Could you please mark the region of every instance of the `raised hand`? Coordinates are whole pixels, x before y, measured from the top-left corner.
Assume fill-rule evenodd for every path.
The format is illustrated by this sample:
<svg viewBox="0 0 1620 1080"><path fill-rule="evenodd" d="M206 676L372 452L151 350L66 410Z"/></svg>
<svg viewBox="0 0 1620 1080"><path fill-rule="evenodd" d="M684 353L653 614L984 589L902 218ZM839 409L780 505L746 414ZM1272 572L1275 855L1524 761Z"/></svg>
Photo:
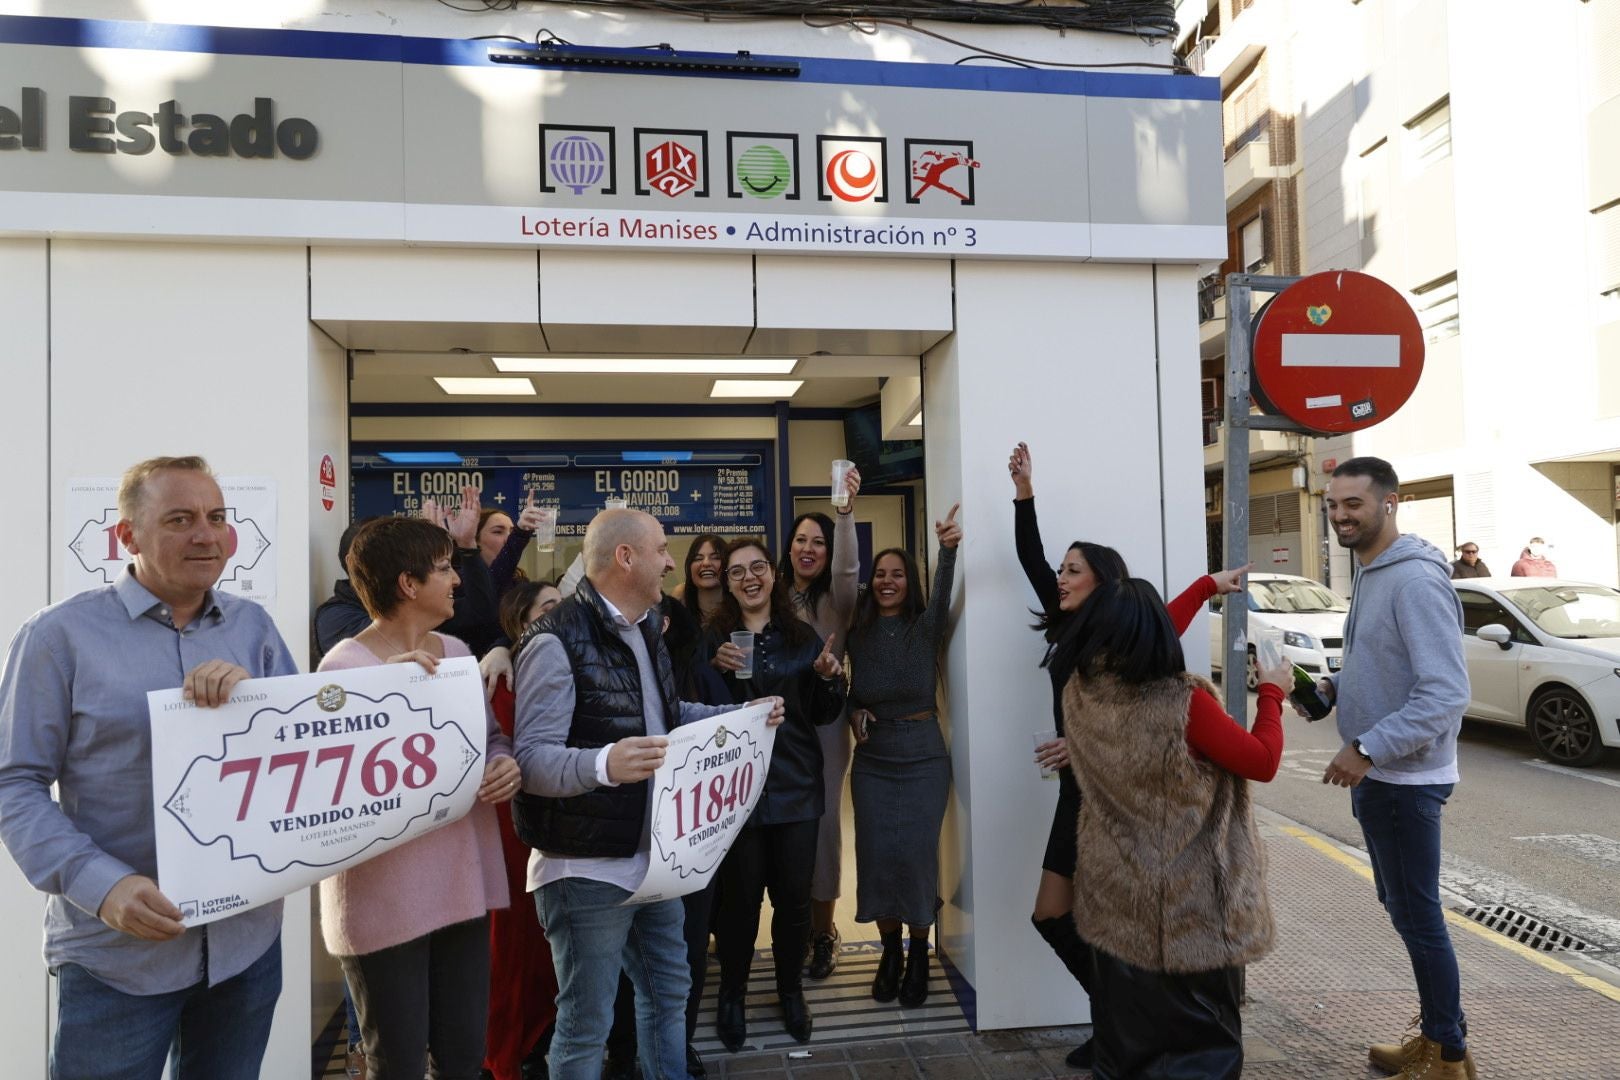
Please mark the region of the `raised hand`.
<svg viewBox="0 0 1620 1080"><path fill-rule="evenodd" d="M844 484L849 500L845 507L841 508L840 513L851 513L857 495L861 486L861 480L858 468L851 467L845 475Z"/></svg>
<svg viewBox="0 0 1620 1080"><path fill-rule="evenodd" d="M955 503L943 522L936 520L935 525L936 535L942 548L954 548L958 546L962 536L962 530L955 520L960 508L960 503Z"/></svg>
<svg viewBox="0 0 1620 1080"><path fill-rule="evenodd" d="M517 527L533 533L543 521L543 511L536 505L534 492L531 490L528 494L525 504L518 517Z"/></svg>
<svg viewBox="0 0 1620 1080"><path fill-rule="evenodd" d="M1010 454L1008 465L1010 477L1015 487L1015 500L1021 500L1033 497L1031 456L1027 444L1020 441Z"/></svg>
<svg viewBox="0 0 1620 1080"><path fill-rule="evenodd" d="M814 671L824 678L832 679L841 676L843 671L840 656L832 652L837 633L828 635L821 652L812 665Z"/></svg>
<svg viewBox="0 0 1620 1080"><path fill-rule="evenodd" d="M1210 575L1216 585L1218 594L1228 594L1242 591L1244 586L1243 580L1244 576L1252 567L1252 562L1239 567L1226 569Z"/></svg>
<svg viewBox="0 0 1620 1080"><path fill-rule="evenodd" d="M475 547L481 506L479 488L469 485L462 487L459 507L454 513L446 515L443 525L450 533L459 548L468 549Z"/></svg>

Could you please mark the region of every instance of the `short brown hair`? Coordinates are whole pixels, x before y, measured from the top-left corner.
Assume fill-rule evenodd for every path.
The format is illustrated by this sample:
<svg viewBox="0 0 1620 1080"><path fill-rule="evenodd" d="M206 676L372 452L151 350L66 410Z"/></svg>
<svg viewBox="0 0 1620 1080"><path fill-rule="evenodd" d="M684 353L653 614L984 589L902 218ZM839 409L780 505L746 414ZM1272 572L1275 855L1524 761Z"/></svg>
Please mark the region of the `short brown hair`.
<svg viewBox="0 0 1620 1080"><path fill-rule="evenodd" d="M453 555L454 545L449 533L440 526L418 518L385 517L374 520L363 526L354 538L349 555L351 583L372 618L384 618L399 606L398 578L403 573L423 582L432 574L435 561Z"/></svg>
<svg viewBox="0 0 1620 1080"><path fill-rule="evenodd" d="M542 589L551 587L549 582L537 581L525 581L511 586L498 603L499 622L503 633L514 644L521 638L528 625L527 614Z"/></svg>
<svg viewBox="0 0 1620 1080"><path fill-rule="evenodd" d="M198 455L150 458L129 467L123 474L117 494L117 504L120 518L133 521L144 500L146 482L157 473L165 471L193 471L203 473L211 478L215 475L206 460Z"/></svg>

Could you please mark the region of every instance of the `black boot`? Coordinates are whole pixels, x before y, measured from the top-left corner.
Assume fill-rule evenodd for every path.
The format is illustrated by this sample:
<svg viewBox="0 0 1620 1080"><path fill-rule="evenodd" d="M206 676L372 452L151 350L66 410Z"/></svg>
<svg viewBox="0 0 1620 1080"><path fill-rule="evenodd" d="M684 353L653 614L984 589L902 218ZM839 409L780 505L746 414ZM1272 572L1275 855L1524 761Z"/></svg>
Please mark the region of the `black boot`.
<svg viewBox="0 0 1620 1080"><path fill-rule="evenodd" d="M744 991L730 991L721 987L718 997L717 1005L716 1032L722 1043L728 1051L736 1053L743 1047L746 1037L746 1021L744 1007Z"/></svg>
<svg viewBox="0 0 1620 1080"><path fill-rule="evenodd" d="M913 937L910 942L905 969L898 992L899 1003L904 1007L912 1007L920 1005L926 1001L929 991L929 946L926 939Z"/></svg>
<svg viewBox="0 0 1620 1080"><path fill-rule="evenodd" d="M802 990L778 994L782 1011L785 1030L799 1043L809 1042L812 1034L813 1021Z"/></svg>
<svg viewBox="0 0 1620 1080"><path fill-rule="evenodd" d="M880 933L883 949L872 986L872 996L875 1001L882 1003L894 1001L897 995L904 958L900 929Z"/></svg>
<svg viewBox="0 0 1620 1080"><path fill-rule="evenodd" d="M1078 934L1072 915L1067 913L1061 916L1043 919L1032 916L1032 924L1088 995L1093 994L1090 961L1090 948ZM1093 1060L1093 1039L1089 1039L1066 1056L1066 1063L1070 1068L1091 1068Z"/></svg>
<svg viewBox="0 0 1620 1080"><path fill-rule="evenodd" d="M1067 1055L1065 1061L1069 1067L1077 1069L1091 1069L1094 1062L1094 1040L1088 1037L1086 1041Z"/></svg>
<svg viewBox="0 0 1620 1080"><path fill-rule="evenodd" d="M706 1067L699 1053L689 1041L686 1046L686 1065L688 1076L697 1080L703 1080L707 1075Z"/></svg>

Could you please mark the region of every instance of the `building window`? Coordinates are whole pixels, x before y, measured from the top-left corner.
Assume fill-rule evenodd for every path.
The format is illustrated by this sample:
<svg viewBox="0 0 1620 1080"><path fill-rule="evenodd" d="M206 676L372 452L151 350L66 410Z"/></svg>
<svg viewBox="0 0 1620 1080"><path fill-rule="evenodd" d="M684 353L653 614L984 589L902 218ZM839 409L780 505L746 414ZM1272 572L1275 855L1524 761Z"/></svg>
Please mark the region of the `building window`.
<svg viewBox="0 0 1620 1080"><path fill-rule="evenodd" d="M1360 234L1362 239L1368 239L1378 229L1387 201L1389 182L1388 172L1387 141L1382 139L1361 155L1361 172L1360 193L1361 209Z"/></svg>
<svg viewBox="0 0 1620 1080"><path fill-rule="evenodd" d="M1240 233L1240 264L1244 273L1257 273L1267 262L1267 256L1263 215L1258 215L1241 226Z"/></svg>
<svg viewBox="0 0 1620 1080"><path fill-rule="evenodd" d="M1427 342L1432 344L1444 338L1457 335L1460 331L1459 308L1457 275L1452 273L1413 289L1413 303Z"/></svg>
<svg viewBox="0 0 1620 1080"><path fill-rule="evenodd" d="M1415 174L1451 156L1451 127L1449 107L1449 96L1432 108L1407 124L1409 153L1408 157L1411 167L1411 172Z"/></svg>

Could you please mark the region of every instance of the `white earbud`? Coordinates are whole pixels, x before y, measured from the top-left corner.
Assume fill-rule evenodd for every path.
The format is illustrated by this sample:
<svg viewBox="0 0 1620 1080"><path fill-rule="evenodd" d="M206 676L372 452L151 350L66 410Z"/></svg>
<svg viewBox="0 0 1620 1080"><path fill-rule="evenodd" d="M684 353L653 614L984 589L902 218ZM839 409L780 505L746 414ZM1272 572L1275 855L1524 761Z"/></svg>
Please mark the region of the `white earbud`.
<svg viewBox="0 0 1620 1080"><path fill-rule="evenodd" d="M1392 514L1394 511L1394 505L1386 503L1385 506L1385 510L1386 514Z"/></svg>

